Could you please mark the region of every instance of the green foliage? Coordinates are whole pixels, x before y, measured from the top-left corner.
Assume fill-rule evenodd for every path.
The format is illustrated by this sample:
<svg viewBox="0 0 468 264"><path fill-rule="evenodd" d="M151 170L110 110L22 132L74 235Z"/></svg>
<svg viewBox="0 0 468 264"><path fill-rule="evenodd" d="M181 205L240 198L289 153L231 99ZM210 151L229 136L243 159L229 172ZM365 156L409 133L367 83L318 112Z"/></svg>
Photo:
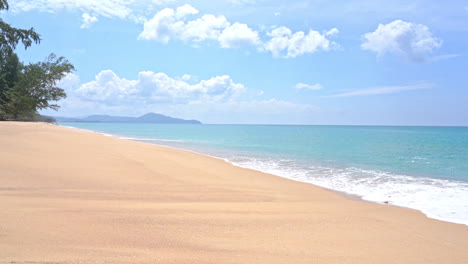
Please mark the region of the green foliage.
<svg viewBox="0 0 468 264"><path fill-rule="evenodd" d="M15 28L6 23L0 18L0 50L1 56L7 55L13 52L19 42L21 42L24 46L26 48L30 47L34 43L39 43L41 39L39 34L32 28L28 29L21 29ZM7 10L9 6L7 0L0 0L0 10Z"/></svg>
<svg viewBox="0 0 468 264"><path fill-rule="evenodd" d="M57 122L55 118L47 116L39 115L37 115L34 119L34 121L44 122L49 123L53 123Z"/></svg>
<svg viewBox="0 0 468 264"><path fill-rule="evenodd" d="M67 60L63 57L58 57L54 54L50 54L46 61L25 66L22 72L22 76L17 86L22 87L22 89L27 90L29 95L35 100L34 102L37 110L49 108L56 110L60 107L54 104L49 104L49 101L57 101L66 97L64 90L55 86L64 76L74 70L74 66Z"/></svg>
<svg viewBox="0 0 468 264"><path fill-rule="evenodd" d="M46 61L27 65L23 65L13 58L1 64L0 74L6 73L0 76L0 83L6 83L3 89L3 99L0 103L0 119L27 120L33 120L37 115L37 111L49 108L56 110L60 107L56 104L51 104L50 101L57 101L66 97L65 90L55 86L64 76L74 70L74 66L62 57L58 57L54 54L50 54ZM11 72L15 64L18 64L17 68L16 76ZM12 82L8 84L8 79L4 77L12 74Z"/></svg>
<svg viewBox="0 0 468 264"><path fill-rule="evenodd" d="M0 10L7 10L9 7L8 2L5 0L0 0Z"/></svg>
<svg viewBox="0 0 468 264"><path fill-rule="evenodd" d="M0 57L0 105L7 99L5 93L11 88L18 82L19 78L20 63L17 54L12 53L4 57Z"/></svg>
<svg viewBox="0 0 468 264"><path fill-rule="evenodd" d="M55 86L64 76L74 70L74 66L68 62L65 58L52 54L43 62L36 63L25 65L21 63L14 51L20 41L27 49L34 43L40 43L40 35L35 32L33 28L27 29L19 29L11 26L0 19L0 120L32 120L47 119L37 114L38 110L50 108L56 110L60 107L56 104L49 103L66 97L65 90ZM7 10L9 7L7 0L0 0L0 10Z"/></svg>

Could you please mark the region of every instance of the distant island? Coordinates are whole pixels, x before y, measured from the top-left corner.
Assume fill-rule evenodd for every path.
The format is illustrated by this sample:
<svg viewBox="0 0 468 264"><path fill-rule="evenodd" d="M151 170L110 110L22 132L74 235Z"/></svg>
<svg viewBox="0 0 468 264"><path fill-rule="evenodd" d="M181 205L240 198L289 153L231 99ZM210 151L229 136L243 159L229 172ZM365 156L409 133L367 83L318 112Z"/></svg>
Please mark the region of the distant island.
<svg viewBox="0 0 468 264"><path fill-rule="evenodd" d="M57 117L50 117L59 122L75 122L98 123L147 123L170 124L203 124L197 120L187 120L176 118L170 117L165 115L154 113L148 113L139 117L116 116L104 115L92 115L87 117L81 118Z"/></svg>

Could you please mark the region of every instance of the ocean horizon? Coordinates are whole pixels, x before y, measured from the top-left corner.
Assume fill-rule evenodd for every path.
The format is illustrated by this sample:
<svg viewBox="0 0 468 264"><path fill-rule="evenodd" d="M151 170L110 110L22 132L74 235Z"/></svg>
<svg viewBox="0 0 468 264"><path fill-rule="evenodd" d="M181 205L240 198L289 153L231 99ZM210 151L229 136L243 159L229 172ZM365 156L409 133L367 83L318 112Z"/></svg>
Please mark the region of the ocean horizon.
<svg viewBox="0 0 468 264"><path fill-rule="evenodd" d="M450 222L468 225L468 127L445 126L410 126L286 125L221 125L155 124L101 123L68 123L57 123L64 126L87 130L127 139L188 150L222 159L234 165L255 170L357 196L367 201L394 205L419 210L429 217Z"/></svg>

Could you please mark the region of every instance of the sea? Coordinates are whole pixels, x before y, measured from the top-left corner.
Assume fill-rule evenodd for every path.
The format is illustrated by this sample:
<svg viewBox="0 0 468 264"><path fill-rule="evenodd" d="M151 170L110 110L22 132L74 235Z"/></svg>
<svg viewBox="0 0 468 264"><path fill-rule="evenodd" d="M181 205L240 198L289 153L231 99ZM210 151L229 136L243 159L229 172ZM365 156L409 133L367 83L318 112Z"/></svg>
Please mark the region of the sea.
<svg viewBox="0 0 468 264"><path fill-rule="evenodd" d="M237 166L248 168L350 194L372 202L388 204L420 210L430 218L456 223L468 225L468 127L337 126L281 125L211 125L163 124L84 123L59 123L59 125L93 131L121 138L188 150L222 159Z"/></svg>

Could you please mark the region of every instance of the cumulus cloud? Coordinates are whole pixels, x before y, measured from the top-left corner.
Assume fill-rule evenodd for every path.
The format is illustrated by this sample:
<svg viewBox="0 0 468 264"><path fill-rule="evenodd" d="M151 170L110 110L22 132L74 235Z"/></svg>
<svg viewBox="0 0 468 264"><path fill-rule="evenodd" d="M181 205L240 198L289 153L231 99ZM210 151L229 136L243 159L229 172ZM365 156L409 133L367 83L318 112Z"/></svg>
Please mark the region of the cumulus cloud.
<svg viewBox="0 0 468 264"><path fill-rule="evenodd" d="M40 113L51 115L68 116L82 116L94 114L103 114L137 116L149 112L157 112L172 116L189 119L197 119L207 123L303 123L309 123L319 109L311 105L294 103L273 98L267 99L255 99L263 93L257 95L242 97L248 94L244 92L247 88L243 85L235 82L228 76L224 75L215 77L192 84L188 84L185 80L191 79L193 83L193 77L187 75L174 79L163 73L157 73L146 71L138 73L138 78L130 80L121 77L110 70L105 70L97 74L94 80L84 83L80 83L80 77L74 74L69 74L57 85L67 92L68 97L60 102L61 108L58 113L50 110L46 110Z"/></svg>
<svg viewBox="0 0 468 264"><path fill-rule="evenodd" d="M57 85L57 87L59 87L63 89L68 93L69 92L73 92L77 89L78 89L81 82L79 76L73 73L70 73L65 76L65 77L61 79Z"/></svg>
<svg viewBox="0 0 468 264"><path fill-rule="evenodd" d="M94 23L98 21L98 18L87 13L85 13L82 15L83 25L82 23L81 28L88 28Z"/></svg>
<svg viewBox="0 0 468 264"><path fill-rule="evenodd" d="M361 44L362 49L376 52L378 57L380 57L388 53L400 56L412 62L423 62L427 59L428 55L436 49L440 48L442 44L442 40L435 38L427 26L420 24L416 24L400 20L396 20L387 24L379 24L378 28L373 32L367 33L363 35L364 43Z"/></svg>
<svg viewBox="0 0 468 264"><path fill-rule="evenodd" d="M413 90L430 89L436 86L432 83L423 81L417 83L401 85L391 86L382 86L363 89L359 89L346 92L332 95L326 97L343 97L366 96L377 95L398 93L400 92Z"/></svg>
<svg viewBox="0 0 468 264"><path fill-rule="evenodd" d="M298 90L319 90L323 89L323 86L321 84L317 83L312 85L303 83L298 83L294 88Z"/></svg>
<svg viewBox="0 0 468 264"><path fill-rule="evenodd" d="M176 17L179 19L186 17L184 16L194 15L199 13L199 11L190 5L188 4L184 4L186 5L181 6L176 9Z"/></svg>
<svg viewBox="0 0 468 264"><path fill-rule="evenodd" d="M237 23L237 22L232 25L224 29L218 39L222 48L239 48L247 46L256 46L261 43L259 37L258 32L251 29L245 24Z"/></svg>
<svg viewBox="0 0 468 264"><path fill-rule="evenodd" d="M217 40L221 34L223 30L229 26L230 24L224 16L204 15L200 18L195 20L189 21L185 24L181 21L177 21L172 25L167 25L167 28L170 29L169 33L173 34L173 37L181 39L187 41L193 41L198 42L206 40Z"/></svg>
<svg viewBox="0 0 468 264"><path fill-rule="evenodd" d="M308 53L313 53L321 50L325 51L338 45L329 39L339 31L335 28L323 33L311 30L307 33L300 31L294 33L286 27L280 27L268 32L266 36L261 36L262 29L256 30L247 24L238 22L230 22L224 15L200 14L199 10L188 4L174 8L165 8L156 13L153 17L148 19L142 16L143 12L136 7L151 4L163 6L177 1L174 0L149 0L143 2L122 0L37 0L33 1L23 0L15 0L11 6L14 12L40 11L41 12L78 11L82 12L82 21L81 28L88 28L93 24L99 21L101 17L111 18L128 19L134 22L143 24L143 31L138 35L138 39L147 40L152 40L165 43L175 40L198 43L204 41L213 41L219 43L221 48L234 49L253 47L260 51L269 51L277 58L293 58ZM232 0L231 3L238 5L253 4L255 0ZM275 13L275 17L281 14Z"/></svg>
<svg viewBox="0 0 468 264"><path fill-rule="evenodd" d="M205 14L198 18L189 21L187 17L199 14L199 10L187 4L176 9L166 8L155 14L154 17L144 23L144 30L139 34L139 39L159 41L163 43L167 43L171 40L177 40L197 42L208 40L218 41L222 48L232 48L255 47L262 51L268 51L272 53L274 57L293 58L308 53L313 53L319 51L327 51L334 47L338 47L338 44L328 39L338 33L338 29L334 28L323 33L311 30L307 33L300 31L293 33L288 27L279 27L266 34L270 39L264 44L260 38L259 32L253 29L246 24L236 22L232 23L226 19L226 17L221 15Z"/></svg>
<svg viewBox="0 0 468 264"><path fill-rule="evenodd" d="M234 82L228 75L217 76L207 80L203 80L194 84L190 84L185 81L189 76L185 76L181 79L174 79L163 73L156 73L149 71L139 72L137 80L130 80L120 77L111 70L104 70L97 74L95 80L83 84L76 90L75 94L85 100L104 102L111 104L125 104L131 102L142 104L163 102L166 103L185 103L197 101L210 102L227 101L238 96L244 92L246 86Z"/></svg>
<svg viewBox="0 0 468 264"><path fill-rule="evenodd" d="M167 43L172 39L177 39L185 41L202 42L200 41L211 40L218 41L222 48L239 48L247 46L254 46L260 44L258 33L245 24L237 23L232 24L223 15L218 15L206 14L194 20L187 20L187 17L195 15L200 11L187 4L176 9L166 8L155 14L153 18L144 23L144 30L139 34L139 39L160 41L158 42Z"/></svg>
<svg viewBox="0 0 468 264"><path fill-rule="evenodd" d="M188 74L184 74L181 78L181 80L186 81L188 81L192 79L192 76Z"/></svg>
<svg viewBox="0 0 468 264"><path fill-rule="evenodd" d="M264 45L264 49L271 52L275 58L276 57L293 58L308 53L314 53L321 50L323 51L327 51L334 47L339 45L328 38L338 33L338 29L334 28L322 34L316 31L311 30L307 33L300 31L294 33L288 28L283 26L274 29L267 34L271 39Z"/></svg>

